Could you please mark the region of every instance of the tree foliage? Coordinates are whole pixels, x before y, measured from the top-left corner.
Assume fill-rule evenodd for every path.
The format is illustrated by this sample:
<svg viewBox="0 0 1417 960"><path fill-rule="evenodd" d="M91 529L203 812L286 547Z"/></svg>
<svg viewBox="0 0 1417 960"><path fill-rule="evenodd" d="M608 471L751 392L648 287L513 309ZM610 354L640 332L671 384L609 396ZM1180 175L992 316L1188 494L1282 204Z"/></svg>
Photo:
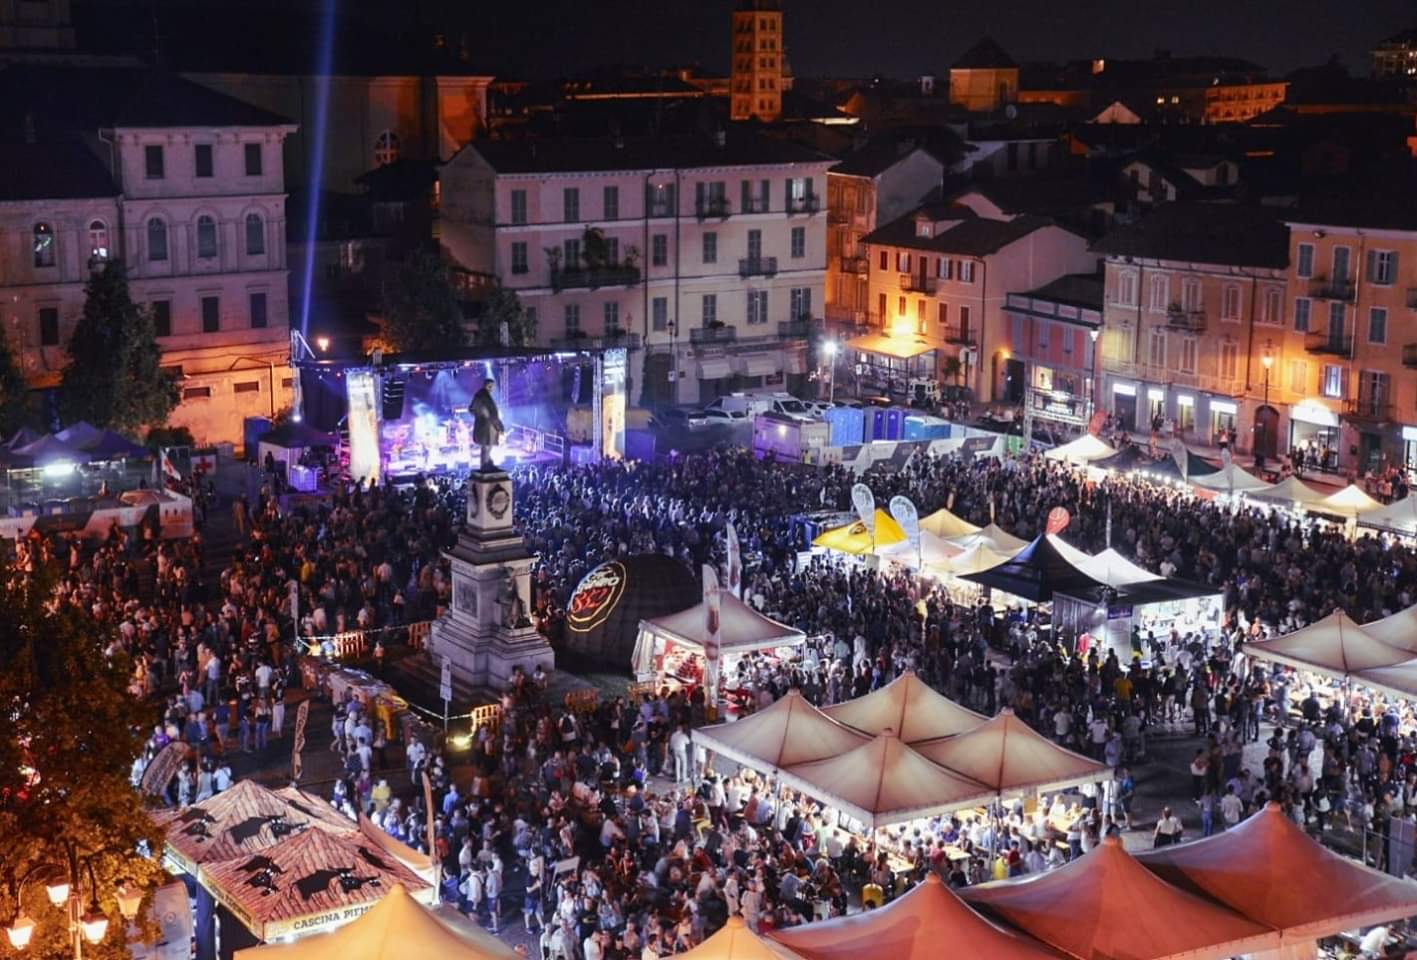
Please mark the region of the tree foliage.
<svg viewBox="0 0 1417 960"><path fill-rule="evenodd" d="M517 293L497 283L484 306L477 323L476 333L477 343L484 346L505 346L521 347L533 344L536 337L536 321L523 305ZM503 345L503 327L505 323L507 343Z"/></svg>
<svg viewBox="0 0 1417 960"><path fill-rule="evenodd" d="M83 311L68 345L69 362L61 377L59 403L61 418L69 424L83 419L101 428L109 428L138 438L146 428L163 425L179 401L179 389L171 376L161 370L161 355L152 316L131 299L124 267L115 261L92 273L86 285Z"/></svg>
<svg viewBox="0 0 1417 960"><path fill-rule="evenodd" d="M382 337L389 349L399 352L440 349L462 346L466 341L461 304L447 265L431 252L419 251L413 253L391 271L383 286L383 328Z"/></svg>
<svg viewBox="0 0 1417 960"><path fill-rule="evenodd" d="M6 561L0 569L0 675L0 852L0 918L8 925L17 913L16 897L36 926L25 958L61 960L70 955L65 913L49 904L44 883L68 879L78 866L86 906L92 896L89 872L91 866L100 909L109 916L109 933L100 944L83 947L88 960L116 960L127 955L123 923L114 894L124 882L151 892L160 882L160 866L139 850L161 851L160 836L128 781L129 770L142 745L141 733L149 712L126 690L133 666L126 656L105 650L106 641L80 606L55 602L51 570L22 571Z"/></svg>
<svg viewBox="0 0 1417 960"><path fill-rule="evenodd" d="M31 420L28 393L21 368L4 332L0 329L0 437L7 437L20 427L28 424Z"/></svg>

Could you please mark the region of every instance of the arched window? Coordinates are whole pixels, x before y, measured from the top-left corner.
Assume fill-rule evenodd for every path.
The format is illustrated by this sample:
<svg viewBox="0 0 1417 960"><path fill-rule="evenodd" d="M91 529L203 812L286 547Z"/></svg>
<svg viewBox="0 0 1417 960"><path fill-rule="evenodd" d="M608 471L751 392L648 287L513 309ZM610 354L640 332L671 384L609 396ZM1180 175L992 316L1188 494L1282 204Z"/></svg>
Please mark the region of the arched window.
<svg viewBox="0 0 1417 960"><path fill-rule="evenodd" d="M245 217L246 251L248 255L260 255L265 253L264 232L264 223L260 215L255 213L250 213Z"/></svg>
<svg viewBox="0 0 1417 960"><path fill-rule="evenodd" d="M148 257L149 261L168 261L168 233L166 223L157 217L152 217L147 223L147 237Z"/></svg>
<svg viewBox="0 0 1417 960"><path fill-rule="evenodd" d="M109 259L109 240L107 224L103 221L95 219L89 223L89 237L90 254L93 259L104 260Z"/></svg>
<svg viewBox="0 0 1417 960"><path fill-rule="evenodd" d="M211 216L203 215L197 219L197 257L205 259L217 257L217 233L216 222Z"/></svg>
<svg viewBox="0 0 1417 960"><path fill-rule="evenodd" d="M47 222L39 222L34 225L33 232L33 260L35 268L44 268L56 266L56 247L55 236L52 228Z"/></svg>
<svg viewBox="0 0 1417 960"><path fill-rule="evenodd" d="M379 134L376 141L374 158L377 165L381 166L393 163L399 159L401 146L398 136L390 130L385 130Z"/></svg>

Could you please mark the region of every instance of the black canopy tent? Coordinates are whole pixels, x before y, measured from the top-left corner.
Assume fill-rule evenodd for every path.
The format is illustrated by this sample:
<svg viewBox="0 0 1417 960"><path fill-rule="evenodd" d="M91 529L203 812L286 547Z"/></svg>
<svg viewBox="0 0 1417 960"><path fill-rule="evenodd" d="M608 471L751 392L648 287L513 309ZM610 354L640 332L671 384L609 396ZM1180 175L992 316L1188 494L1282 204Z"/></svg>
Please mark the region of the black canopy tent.
<svg viewBox="0 0 1417 960"><path fill-rule="evenodd" d="M1129 444L1110 457L1093 461L1088 465L1094 468L1127 472L1143 472L1177 480L1185 480L1181 467L1169 451L1159 458L1149 457L1140 446Z"/></svg>
<svg viewBox="0 0 1417 960"><path fill-rule="evenodd" d="M1046 536L1040 536L1012 558L1004 563L979 573L961 575L961 578L1037 603L1051 602L1055 593L1077 594L1090 590L1105 590L1108 585L1093 578L1070 563Z"/></svg>

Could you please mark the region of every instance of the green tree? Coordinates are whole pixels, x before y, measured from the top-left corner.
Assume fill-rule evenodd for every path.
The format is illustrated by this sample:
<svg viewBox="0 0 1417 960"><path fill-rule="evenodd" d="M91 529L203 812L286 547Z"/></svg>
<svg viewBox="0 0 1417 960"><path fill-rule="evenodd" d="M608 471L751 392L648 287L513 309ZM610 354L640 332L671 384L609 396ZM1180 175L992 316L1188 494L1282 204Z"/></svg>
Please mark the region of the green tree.
<svg viewBox="0 0 1417 960"><path fill-rule="evenodd" d="M528 346L536 341L536 321L523 306L517 293L497 283L477 320L476 341L481 346L496 346L503 345L502 329L505 322L507 335L507 346L519 347Z"/></svg>
<svg viewBox="0 0 1417 960"><path fill-rule="evenodd" d="M140 796L129 784L128 775L152 712L127 691L134 666L126 656L106 649L108 641L78 604L53 603L55 573L42 565L32 573L4 561L0 566L0 648L0 711L6 729L0 740L0 917L7 926L20 913L34 922L32 940L22 956L36 960L60 960L70 956L66 915L48 902L44 885L77 877L86 909L96 889L98 909L109 917L109 933L98 945L83 945L87 960L116 960L128 956L116 894L122 885L150 892L162 881L158 861L140 851L160 852L162 836L144 810Z"/></svg>
<svg viewBox="0 0 1417 960"><path fill-rule="evenodd" d="M137 437L147 428L164 424L179 400L179 389L171 376L161 370L161 355L151 314L132 301L123 265L110 262L104 269L94 271L86 284L83 312L68 345L69 362L61 376L59 404L61 418L68 423L83 420Z"/></svg>
<svg viewBox="0 0 1417 960"><path fill-rule="evenodd" d="M28 393L21 369L4 333L0 330L0 437L7 437L31 421Z"/></svg>
<svg viewBox="0 0 1417 960"><path fill-rule="evenodd" d="M390 349L399 352L437 349L462 346L466 341L461 304L447 265L432 253L421 251L412 254L392 270L383 287L383 338Z"/></svg>

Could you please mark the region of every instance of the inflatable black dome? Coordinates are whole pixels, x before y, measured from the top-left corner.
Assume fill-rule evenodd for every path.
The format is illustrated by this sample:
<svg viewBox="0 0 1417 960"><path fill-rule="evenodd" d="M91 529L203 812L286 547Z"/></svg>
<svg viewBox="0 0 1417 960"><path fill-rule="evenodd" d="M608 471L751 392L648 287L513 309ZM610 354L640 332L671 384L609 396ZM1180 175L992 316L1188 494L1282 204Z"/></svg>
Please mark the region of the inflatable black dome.
<svg viewBox="0 0 1417 960"><path fill-rule="evenodd" d="M575 588L568 605L564 636L565 652L588 665L619 672L627 671L630 667L640 620L664 616L687 609L701 600L701 587L693 573L681 562L659 554L641 554L602 563L587 574Z"/></svg>

